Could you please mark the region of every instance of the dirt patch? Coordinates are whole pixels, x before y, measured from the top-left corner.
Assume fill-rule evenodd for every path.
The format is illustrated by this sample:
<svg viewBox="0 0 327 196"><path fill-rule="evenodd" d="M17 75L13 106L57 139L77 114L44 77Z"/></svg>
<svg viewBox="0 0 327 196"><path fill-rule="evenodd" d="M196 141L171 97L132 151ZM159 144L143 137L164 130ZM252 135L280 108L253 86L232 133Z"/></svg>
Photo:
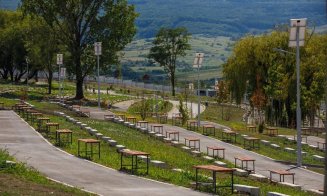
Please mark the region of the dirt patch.
<svg viewBox="0 0 327 196"><path fill-rule="evenodd" d="M76 190L51 181L49 183L45 184L40 184L32 182L26 180L11 174L0 173L0 195L37 195L35 196L42 195L56 195L60 196L77 195L89 195L86 193L82 193L79 191L74 191Z"/></svg>

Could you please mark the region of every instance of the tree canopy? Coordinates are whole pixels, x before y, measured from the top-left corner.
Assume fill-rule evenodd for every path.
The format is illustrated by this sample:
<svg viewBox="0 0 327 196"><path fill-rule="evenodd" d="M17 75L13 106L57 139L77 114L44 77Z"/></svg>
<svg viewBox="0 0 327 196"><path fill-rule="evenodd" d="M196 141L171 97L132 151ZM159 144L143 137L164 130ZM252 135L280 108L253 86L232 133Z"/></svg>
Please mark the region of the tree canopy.
<svg viewBox="0 0 327 196"><path fill-rule="evenodd" d="M275 50L277 48L286 50L292 52L296 52L288 47L288 32L282 31L275 31L271 33L259 36L249 36L245 37L236 43L233 53L224 66L224 74L230 85L230 89L234 99L240 104L245 93L248 97L252 106L265 111L267 119L270 123L278 125L294 125L295 120L296 98L295 56L291 54L283 54ZM324 89L326 73L326 60L327 56L326 49L326 44L327 35L318 35L307 36L306 45L301 50L301 101L302 115L312 120L324 97Z"/></svg>
<svg viewBox="0 0 327 196"><path fill-rule="evenodd" d="M153 42L154 46L150 50L148 57L153 60L157 62L160 66L164 67L164 68L170 79L172 87L172 95L175 96L175 89L176 79L175 81L176 61L179 56L186 56L186 50L189 50L191 47L188 42L189 38L189 34L186 28L180 27L178 28L161 28L157 34L155 39Z"/></svg>
<svg viewBox="0 0 327 196"><path fill-rule="evenodd" d="M137 14L134 10L134 6L128 4L126 0L40 0L22 0L22 9L25 13L40 16L59 37L59 39L69 53L68 63L65 63L68 69L76 78L76 99L80 99L84 98L83 87L83 81L85 76L92 72L95 66L94 61L90 60L91 56L92 46L96 41L101 41L103 48L102 67L106 67L112 65L117 64L119 60L117 52L121 51L132 39L136 32L134 24Z"/></svg>

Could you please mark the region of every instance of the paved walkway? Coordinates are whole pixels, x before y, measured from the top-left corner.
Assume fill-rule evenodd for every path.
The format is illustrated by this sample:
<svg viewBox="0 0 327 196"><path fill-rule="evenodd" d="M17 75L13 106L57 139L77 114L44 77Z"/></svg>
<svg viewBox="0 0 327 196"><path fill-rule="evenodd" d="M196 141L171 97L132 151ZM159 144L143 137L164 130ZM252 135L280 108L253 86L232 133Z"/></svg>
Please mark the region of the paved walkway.
<svg viewBox="0 0 327 196"><path fill-rule="evenodd" d="M173 106L172 110L168 112L168 118L172 119L173 114L178 113L179 113L179 108L178 110L179 105L179 101L168 100L173 104ZM198 104L196 103L192 103L192 105L189 101L187 104L187 106L190 112L191 110L192 112L192 116L194 117L198 115ZM200 104L200 113L204 112L205 108L205 106ZM184 103L185 105L185 102Z"/></svg>
<svg viewBox="0 0 327 196"><path fill-rule="evenodd" d="M147 195L160 195L164 196L169 195L204 195L201 193L184 188L145 179L125 174L112 169L107 168L73 156L59 150L48 143L36 132L28 125L23 121L13 111L0 111L0 148L6 149L20 161L25 162L47 176L53 179L103 195L138 195L142 196Z"/></svg>

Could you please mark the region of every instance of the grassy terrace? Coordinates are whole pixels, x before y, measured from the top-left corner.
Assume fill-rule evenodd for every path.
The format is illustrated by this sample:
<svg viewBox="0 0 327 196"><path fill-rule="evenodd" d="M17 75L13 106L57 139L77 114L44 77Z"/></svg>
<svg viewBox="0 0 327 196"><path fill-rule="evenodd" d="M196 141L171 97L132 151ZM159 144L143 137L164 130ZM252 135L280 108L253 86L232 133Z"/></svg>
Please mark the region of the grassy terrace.
<svg viewBox="0 0 327 196"><path fill-rule="evenodd" d="M52 181L48 179L37 171L33 169L28 167L22 163L18 163L13 166L6 166L5 161L8 160L15 161L14 158L9 155L5 149L0 149L0 195L50 195L48 194L57 195L61 195L65 196L72 195L93 195L82 191L76 188L69 187Z"/></svg>
<svg viewBox="0 0 327 196"><path fill-rule="evenodd" d="M191 187L190 183L195 181L195 171L191 166L201 164L210 164L210 162L198 157L194 157L178 148L171 146L137 131L114 123L97 120L76 117L76 118L107 136L111 137L119 143L130 149L149 152L152 160L158 160L166 162L168 165L168 169L161 169L156 167L150 166L150 171L148 176L145 177L157 180L187 187ZM36 106L37 109L47 114L51 121L60 123L60 129L68 128L74 132L73 137L73 145L65 146L62 149L74 155L77 155L77 139L82 138L91 138L89 134L73 124L60 117L51 115L53 111L62 111L71 116L75 115L71 112L55 104L51 104L43 102L39 102L37 98L42 98L42 94L35 86L28 94L35 99L29 102ZM252 180L248 178L240 177L236 177L235 182L236 183L251 185L261 187L261 191L263 195L270 191L280 192L291 195L309 195L308 193L290 188L271 183L264 183ZM94 157L93 161L112 168L119 169L120 167L120 158L115 148L109 146L103 142L101 144L101 159ZM5 102L6 107L18 102L7 97L18 98L18 93L15 92L6 94L6 97L0 97L0 102ZM229 182L231 178L223 175L219 177L218 182L222 184ZM54 137L54 131L53 129L48 139L51 143L55 144ZM179 168L187 171L181 173L172 171L171 168ZM221 190L220 195L229 195L231 191L227 190ZM145 175L141 171L138 175ZM228 163L230 167L233 164Z"/></svg>
<svg viewBox="0 0 327 196"><path fill-rule="evenodd" d="M270 141L272 143L278 144L282 149L275 149L268 146L260 145L260 149L252 150L258 153L265 155L277 160L285 161L289 161L296 164L296 154L289 153L282 150L286 147L296 149L296 143L290 142L277 137L272 137L268 135L264 134L256 133L246 130L246 124L241 121L243 113L241 109L237 108L231 108L231 117L229 121L222 120L221 113L221 108L216 105L210 105L201 116L201 119L209 121L218 123L230 127L237 132L241 134L245 134L251 136ZM324 153L322 151L314 149L306 145L302 145L303 151L309 153L305 156L303 156L303 163L307 164L311 164L323 166L323 163L316 161L312 159L312 155L318 154L316 155L324 156ZM284 135L295 135L296 131L292 129L278 128L279 134ZM324 169L322 168L308 167L312 170L324 174ZM237 145L242 147L243 143L242 137L237 136ZM216 138L220 138L221 136L220 131ZM198 131L201 132L202 130Z"/></svg>

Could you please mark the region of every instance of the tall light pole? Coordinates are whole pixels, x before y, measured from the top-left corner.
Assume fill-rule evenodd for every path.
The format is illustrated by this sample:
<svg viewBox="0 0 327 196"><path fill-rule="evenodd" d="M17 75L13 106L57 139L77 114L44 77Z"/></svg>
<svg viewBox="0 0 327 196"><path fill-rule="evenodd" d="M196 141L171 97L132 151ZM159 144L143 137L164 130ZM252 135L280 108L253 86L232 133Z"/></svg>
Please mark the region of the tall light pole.
<svg viewBox="0 0 327 196"><path fill-rule="evenodd" d="M97 57L97 72L98 88L98 108L101 109L100 100L100 81L99 66L100 55L102 55L102 42L96 42L94 46L95 46L95 54Z"/></svg>
<svg viewBox="0 0 327 196"><path fill-rule="evenodd" d="M194 92L194 87L193 83L189 83L189 90L191 91L191 97L192 95ZM191 107L190 105L191 109L191 119L193 119L193 110L192 97L191 98L190 96Z"/></svg>
<svg viewBox="0 0 327 196"><path fill-rule="evenodd" d="M301 124L301 117L300 96L300 46L304 46L305 38L305 33L307 22L307 18L302 18L304 19L291 19L290 22L290 26L291 24L290 30L289 47L296 47L296 70L297 98L296 117L297 139L297 167L301 167L302 165L302 138L301 133L302 135Z"/></svg>
<svg viewBox="0 0 327 196"><path fill-rule="evenodd" d="M61 76L60 78L61 72L61 65L63 65L63 54L57 54L57 58L58 72L58 78L59 94L59 102L62 102L61 97L62 99L61 80Z"/></svg>
<svg viewBox="0 0 327 196"><path fill-rule="evenodd" d="M25 58L27 66L27 75L26 80L27 92L28 90L28 83L29 69L29 58L26 56Z"/></svg>
<svg viewBox="0 0 327 196"><path fill-rule="evenodd" d="M199 74L200 76L199 71L201 66L202 66L204 55L204 53L197 53L196 52L194 61L193 66L195 68L197 68L198 72L198 120L197 124L199 128L200 126L200 79Z"/></svg>

